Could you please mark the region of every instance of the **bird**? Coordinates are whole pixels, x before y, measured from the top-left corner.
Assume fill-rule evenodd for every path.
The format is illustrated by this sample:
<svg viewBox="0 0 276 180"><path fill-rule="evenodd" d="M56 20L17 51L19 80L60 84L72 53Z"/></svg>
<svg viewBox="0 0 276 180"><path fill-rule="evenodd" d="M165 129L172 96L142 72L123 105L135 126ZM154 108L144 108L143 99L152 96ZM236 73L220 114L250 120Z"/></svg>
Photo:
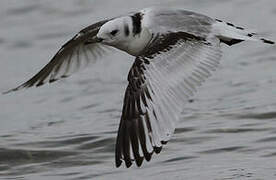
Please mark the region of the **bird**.
<svg viewBox="0 0 276 180"><path fill-rule="evenodd" d="M3 93L8 93L22 89L54 82L62 78L66 78L89 63L94 63L108 52L110 47L116 48L134 57L134 61L129 71L127 79L128 83L125 92L121 117L115 146L115 166L119 167L124 162L127 168L135 163L139 168L144 161L150 161L153 155L161 152L163 146L171 139L184 106L194 94L202 83L217 69L222 55L221 44L231 46L246 41L254 41L273 45L273 41L260 37L256 32L252 32L242 27L198 13L181 9L164 7L149 7L138 11L115 17L102 20L87 27L78 32L75 36L62 46L49 62L36 74L30 79L19 86Z"/></svg>

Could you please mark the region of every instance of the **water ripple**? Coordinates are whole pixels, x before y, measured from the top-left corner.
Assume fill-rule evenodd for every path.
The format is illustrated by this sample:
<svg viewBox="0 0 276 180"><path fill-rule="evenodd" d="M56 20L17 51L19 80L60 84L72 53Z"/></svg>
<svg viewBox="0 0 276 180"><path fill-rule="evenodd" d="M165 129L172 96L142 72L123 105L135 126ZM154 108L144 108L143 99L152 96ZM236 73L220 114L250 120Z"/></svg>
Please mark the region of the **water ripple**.
<svg viewBox="0 0 276 180"><path fill-rule="evenodd" d="M276 157L276 152L272 152L274 153L270 153L262 156L263 157Z"/></svg>
<svg viewBox="0 0 276 180"><path fill-rule="evenodd" d="M80 108L78 109L80 110L84 110L93 109L95 107L99 106L99 103L94 103L87 105L83 106Z"/></svg>
<svg viewBox="0 0 276 180"><path fill-rule="evenodd" d="M265 138L255 141L259 143L270 142L276 142L276 137L268 137L266 138Z"/></svg>
<svg viewBox="0 0 276 180"><path fill-rule="evenodd" d="M36 142L26 143L20 143L14 145L16 146L23 146L39 148L53 148L64 147L76 144L78 144L78 145L86 142L89 141L99 138L99 136L91 135L92 136L75 137L66 139L58 140L53 140L49 141L45 140Z"/></svg>
<svg viewBox="0 0 276 180"><path fill-rule="evenodd" d="M24 15L40 8L40 5L38 4L29 4L31 5L26 5L23 7L13 8L6 11L7 15L13 15L11 16L20 15Z"/></svg>
<svg viewBox="0 0 276 180"><path fill-rule="evenodd" d="M249 114L241 115L236 116L236 118L243 119L257 119L261 120L272 119L276 119L276 112L268 112L264 113L253 113Z"/></svg>
<svg viewBox="0 0 276 180"><path fill-rule="evenodd" d="M185 127L183 128L177 128L174 133L177 134L186 133L187 132L191 132L197 129L193 127Z"/></svg>
<svg viewBox="0 0 276 180"><path fill-rule="evenodd" d="M214 129L206 131L204 132L207 133L239 133L254 132L268 131L272 129L273 128L227 128L223 129L222 128L218 129Z"/></svg>
<svg viewBox="0 0 276 180"><path fill-rule="evenodd" d="M167 163L179 161L188 160L198 158L197 156L183 156L181 157L173 158L163 161L163 163Z"/></svg>
<svg viewBox="0 0 276 180"><path fill-rule="evenodd" d="M203 137L195 137L181 138L173 139L169 142L175 142L173 143L179 142L189 144L198 144L205 143L216 138L217 137L205 136Z"/></svg>
<svg viewBox="0 0 276 180"><path fill-rule="evenodd" d="M11 44L9 48L15 49L24 48L31 48L29 47L33 46L33 42L29 41L25 40L27 41L23 40L19 40Z"/></svg>
<svg viewBox="0 0 276 180"><path fill-rule="evenodd" d="M107 152L111 153L115 152L115 138L103 138L105 139L100 139L92 142L84 143L78 147L78 149L83 150L93 150L93 152L97 152L101 153L102 152Z"/></svg>
<svg viewBox="0 0 276 180"><path fill-rule="evenodd" d="M199 153L204 154L214 154L228 152L233 152L238 151L247 147L244 146L230 146L232 147L218 148L204 151L200 151Z"/></svg>
<svg viewBox="0 0 276 180"><path fill-rule="evenodd" d="M58 158L59 158L67 156L76 155L76 153L71 151L52 151L54 150L48 151L42 151L44 150L39 151L20 149L12 149L0 148L0 162L4 164L21 164L32 163L43 162L48 161L55 160Z"/></svg>

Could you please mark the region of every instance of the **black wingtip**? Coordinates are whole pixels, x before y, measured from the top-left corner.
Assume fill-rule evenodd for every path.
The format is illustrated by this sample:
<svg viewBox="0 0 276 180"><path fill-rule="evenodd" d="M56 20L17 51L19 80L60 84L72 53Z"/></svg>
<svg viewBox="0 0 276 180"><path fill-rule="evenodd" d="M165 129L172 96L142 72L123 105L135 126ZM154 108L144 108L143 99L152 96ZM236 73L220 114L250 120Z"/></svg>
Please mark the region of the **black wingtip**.
<svg viewBox="0 0 276 180"><path fill-rule="evenodd" d="M142 164L144 159L143 157L139 157L141 158L136 158L135 161L137 166L140 167L141 167ZM117 169L118 168L121 166L121 165L123 161L121 160L116 160L116 165L115 163ZM127 168L131 167L132 163L131 161L125 161L125 164Z"/></svg>
<svg viewBox="0 0 276 180"><path fill-rule="evenodd" d="M58 80L59 79L57 79L53 78L55 79L51 79L50 78L49 83L52 83Z"/></svg>
<svg viewBox="0 0 276 180"><path fill-rule="evenodd" d="M273 41L262 38L261 40L265 43L270 44L275 44L275 42L273 42Z"/></svg>
<svg viewBox="0 0 276 180"><path fill-rule="evenodd" d="M39 87L45 84L43 81L41 81L34 86Z"/></svg>
<svg viewBox="0 0 276 180"><path fill-rule="evenodd" d="M155 145L154 150L154 151L157 155L158 154L161 152L162 148L162 146L160 147L156 147Z"/></svg>
<svg viewBox="0 0 276 180"><path fill-rule="evenodd" d="M116 164L116 168L119 168L121 165L123 161L122 159L116 159L115 166ZM131 160L129 159L125 159L124 162L125 160L125 164L128 169L132 164ZM141 161L141 163L140 166L142 163ZM140 163L139 161L138 163Z"/></svg>
<svg viewBox="0 0 276 180"><path fill-rule="evenodd" d="M2 92L3 96L4 95L14 92L15 91L21 90L20 89L24 87L19 86L19 87L8 90L9 91Z"/></svg>
<svg viewBox="0 0 276 180"><path fill-rule="evenodd" d="M235 39L228 40L220 39L221 42L227 44L225 45L231 46L239 43L244 41L245 40Z"/></svg>
<svg viewBox="0 0 276 180"><path fill-rule="evenodd" d="M146 160L146 161L150 161L152 156L152 153L145 153L144 156Z"/></svg>
<svg viewBox="0 0 276 180"><path fill-rule="evenodd" d="M139 168L142 164L144 159L143 157L138 157L140 158L136 158L136 164Z"/></svg>
<svg viewBox="0 0 276 180"><path fill-rule="evenodd" d="M125 159L125 164L128 169L132 164L131 159L130 161L126 160Z"/></svg>
<svg viewBox="0 0 276 180"><path fill-rule="evenodd" d="M16 90L12 89L4 92L2 92L2 95L5 95L10 93Z"/></svg>
<svg viewBox="0 0 276 180"><path fill-rule="evenodd" d="M116 168L120 167L122 163L122 160L116 160Z"/></svg>

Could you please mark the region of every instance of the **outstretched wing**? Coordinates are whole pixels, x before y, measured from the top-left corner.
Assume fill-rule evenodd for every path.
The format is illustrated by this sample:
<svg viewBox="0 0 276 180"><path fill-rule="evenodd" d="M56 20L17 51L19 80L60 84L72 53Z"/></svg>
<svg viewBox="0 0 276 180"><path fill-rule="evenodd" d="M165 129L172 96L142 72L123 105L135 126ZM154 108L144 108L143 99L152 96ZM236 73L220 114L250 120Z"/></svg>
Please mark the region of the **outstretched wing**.
<svg viewBox="0 0 276 180"><path fill-rule="evenodd" d="M123 109L117 138L115 160L118 168L124 160L127 167L131 166L134 159L138 167L142 164L144 158L149 161L153 153L159 153L163 146L170 138L174 131L181 112L184 105L204 80L211 75L211 72L215 70L218 65L221 54L219 46L219 40L215 38L207 40L193 35L182 32L172 33L162 35L158 35L151 43L145 52L144 55L137 57L129 73L128 78L129 83L125 93Z"/></svg>
<svg viewBox="0 0 276 180"><path fill-rule="evenodd" d="M50 83L55 81L61 78L67 77L82 67L84 67L91 62L95 62L97 58L104 54L107 47L104 45L97 43L92 43L91 41L97 34L101 26L109 20L104 20L87 27L74 36L71 40L64 44L47 65L43 67L40 71L29 80L16 88L10 90L4 93L8 93L12 91L16 91L25 88L42 85L48 82Z"/></svg>

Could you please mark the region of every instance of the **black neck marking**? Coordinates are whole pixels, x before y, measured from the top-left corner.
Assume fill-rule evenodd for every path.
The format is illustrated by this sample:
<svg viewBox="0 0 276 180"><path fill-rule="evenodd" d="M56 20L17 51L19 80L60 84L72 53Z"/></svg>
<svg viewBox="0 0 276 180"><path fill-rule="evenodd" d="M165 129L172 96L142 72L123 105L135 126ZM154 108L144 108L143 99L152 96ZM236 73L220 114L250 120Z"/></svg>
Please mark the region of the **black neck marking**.
<svg viewBox="0 0 276 180"><path fill-rule="evenodd" d="M137 13L131 16L133 27L133 34L135 37L135 35L140 33L142 29L141 24L143 14L141 13Z"/></svg>
<svg viewBox="0 0 276 180"><path fill-rule="evenodd" d="M129 36L130 31L129 30L128 24L124 24L124 32L126 36Z"/></svg>

